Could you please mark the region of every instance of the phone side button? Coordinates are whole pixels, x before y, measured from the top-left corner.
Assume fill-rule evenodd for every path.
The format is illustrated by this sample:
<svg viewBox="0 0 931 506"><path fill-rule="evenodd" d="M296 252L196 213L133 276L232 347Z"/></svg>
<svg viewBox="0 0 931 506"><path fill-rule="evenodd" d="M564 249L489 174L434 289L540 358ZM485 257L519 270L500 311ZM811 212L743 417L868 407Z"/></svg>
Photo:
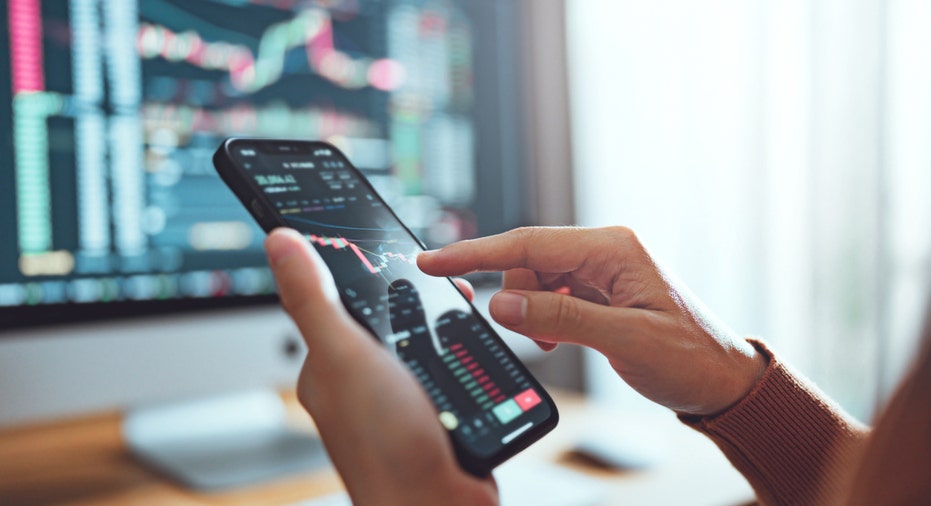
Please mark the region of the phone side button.
<svg viewBox="0 0 931 506"><path fill-rule="evenodd" d="M250 203L251 210L257 218L265 218L265 213L258 199L253 198Z"/></svg>

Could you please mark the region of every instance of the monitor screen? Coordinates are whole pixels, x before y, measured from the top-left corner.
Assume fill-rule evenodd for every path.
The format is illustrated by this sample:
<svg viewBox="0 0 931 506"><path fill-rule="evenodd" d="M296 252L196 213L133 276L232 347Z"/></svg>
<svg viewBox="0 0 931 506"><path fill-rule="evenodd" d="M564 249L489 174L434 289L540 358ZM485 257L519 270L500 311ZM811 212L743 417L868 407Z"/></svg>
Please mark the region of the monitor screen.
<svg viewBox="0 0 931 506"><path fill-rule="evenodd" d="M476 105L478 60L477 9L466 0L75 0L63 1L11 0L6 3L0 45L0 328L273 301L275 288L262 251L263 234L215 174L210 157L223 138L234 135L328 140L343 149L427 244L444 243L505 227L501 190L478 193L482 170L478 150L483 115Z"/></svg>

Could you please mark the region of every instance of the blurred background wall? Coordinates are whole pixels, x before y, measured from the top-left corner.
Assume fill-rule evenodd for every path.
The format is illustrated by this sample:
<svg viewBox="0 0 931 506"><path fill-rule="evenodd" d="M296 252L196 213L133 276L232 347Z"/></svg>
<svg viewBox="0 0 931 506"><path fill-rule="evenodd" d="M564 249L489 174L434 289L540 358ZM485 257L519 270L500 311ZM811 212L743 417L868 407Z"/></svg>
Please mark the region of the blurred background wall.
<svg viewBox="0 0 931 506"><path fill-rule="evenodd" d="M762 335L787 359L858 417L867 421L887 397L912 357L928 285L931 246L931 66L926 53L931 44L931 3L921 0L713 0L698 2L687 0L570 0L566 2L569 79L576 214L582 225L624 224L634 227L651 250L740 335ZM588 377L594 395L609 401L640 405L603 361L592 355Z"/></svg>

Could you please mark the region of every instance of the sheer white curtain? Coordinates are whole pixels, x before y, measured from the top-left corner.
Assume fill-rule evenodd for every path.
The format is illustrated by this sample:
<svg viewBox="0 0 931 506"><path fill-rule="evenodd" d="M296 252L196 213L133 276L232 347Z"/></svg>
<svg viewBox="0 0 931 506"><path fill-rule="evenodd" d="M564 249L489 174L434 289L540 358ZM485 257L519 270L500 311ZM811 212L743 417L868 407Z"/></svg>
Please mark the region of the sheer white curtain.
<svg viewBox="0 0 931 506"><path fill-rule="evenodd" d="M653 0L567 0L567 28L577 213L581 225L625 224L635 228L655 254L716 312L742 334L764 336L788 359L855 414L867 420L900 377L914 347L931 271L931 138L931 3L926 0ZM614 402L638 404L618 383L604 362L592 357L591 386L596 395Z"/></svg>

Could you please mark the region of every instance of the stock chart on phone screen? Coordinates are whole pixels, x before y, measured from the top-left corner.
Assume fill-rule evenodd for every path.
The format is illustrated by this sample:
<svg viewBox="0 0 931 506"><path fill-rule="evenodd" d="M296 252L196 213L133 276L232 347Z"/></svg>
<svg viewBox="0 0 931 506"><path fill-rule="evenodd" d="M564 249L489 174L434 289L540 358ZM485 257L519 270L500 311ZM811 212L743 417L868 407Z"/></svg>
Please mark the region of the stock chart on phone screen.
<svg viewBox="0 0 931 506"><path fill-rule="evenodd" d="M0 306L217 297L271 293L274 289L261 248L263 235L217 177L209 158L224 137L235 135L329 140L343 149L399 207L413 209L419 231L449 241L470 227L468 207L473 201L472 26L459 1L447 0L9 0L4 8L2 107L3 162L0 185ZM368 254L374 272L404 261L399 245L358 242L346 250Z"/></svg>
<svg viewBox="0 0 931 506"><path fill-rule="evenodd" d="M301 232L323 257L335 277L345 303L372 332L411 369L432 398L443 424L475 449L489 455L547 418L550 412L533 383L482 321L448 279L426 276L416 265L416 257L423 249L343 158L324 147L305 154L271 154L244 141L231 147L232 154L288 225Z"/></svg>

